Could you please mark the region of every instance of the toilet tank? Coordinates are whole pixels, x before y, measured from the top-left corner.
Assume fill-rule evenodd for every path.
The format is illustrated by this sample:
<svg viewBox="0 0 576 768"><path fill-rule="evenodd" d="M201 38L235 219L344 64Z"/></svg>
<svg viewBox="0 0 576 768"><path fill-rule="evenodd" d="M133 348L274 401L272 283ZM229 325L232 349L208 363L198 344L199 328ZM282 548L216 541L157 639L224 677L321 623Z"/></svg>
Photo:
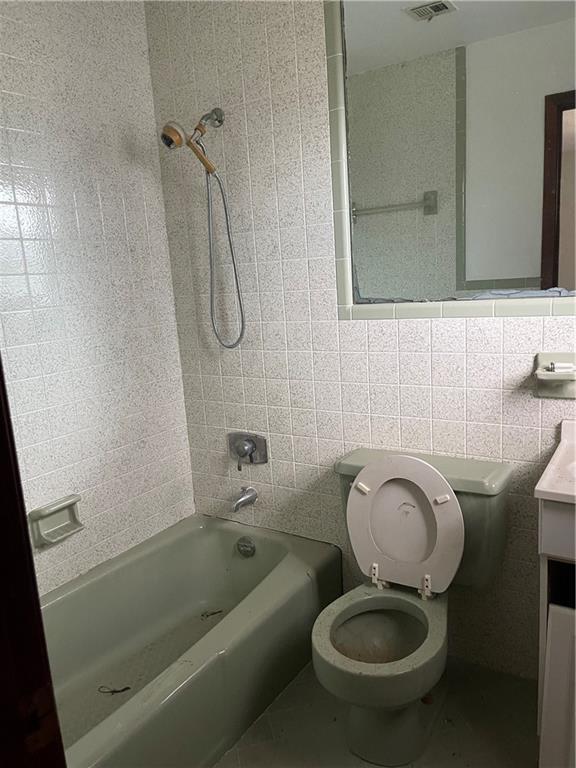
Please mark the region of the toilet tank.
<svg viewBox="0 0 576 768"><path fill-rule="evenodd" d="M486 586L497 572L503 558L506 536L506 496L512 473L512 467L508 464L490 461L394 450L366 449L362 448L353 451L335 463L335 471L341 476L341 491L345 510L351 483L356 476L367 464L389 456L401 454L414 456L425 461L441 473L454 490L459 501L464 521L465 534L463 556L453 583L479 588Z"/></svg>

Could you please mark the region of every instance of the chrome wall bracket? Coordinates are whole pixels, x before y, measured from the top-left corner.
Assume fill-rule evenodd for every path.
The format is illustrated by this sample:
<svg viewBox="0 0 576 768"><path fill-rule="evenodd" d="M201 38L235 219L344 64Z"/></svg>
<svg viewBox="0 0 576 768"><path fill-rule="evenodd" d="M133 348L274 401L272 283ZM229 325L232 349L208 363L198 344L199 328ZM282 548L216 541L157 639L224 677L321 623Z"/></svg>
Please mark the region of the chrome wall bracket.
<svg viewBox="0 0 576 768"><path fill-rule="evenodd" d="M82 500L78 494L73 494L32 510L27 515L29 523L33 545L37 549L43 549L59 543L75 533L83 530L84 526L79 520L78 509L78 503Z"/></svg>

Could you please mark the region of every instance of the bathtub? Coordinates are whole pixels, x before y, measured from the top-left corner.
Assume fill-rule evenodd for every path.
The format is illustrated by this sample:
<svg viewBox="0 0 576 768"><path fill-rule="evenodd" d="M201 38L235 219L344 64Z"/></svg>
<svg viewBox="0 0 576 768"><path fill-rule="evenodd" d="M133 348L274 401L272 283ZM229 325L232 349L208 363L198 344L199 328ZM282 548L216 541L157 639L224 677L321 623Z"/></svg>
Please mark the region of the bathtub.
<svg viewBox="0 0 576 768"><path fill-rule="evenodd" d="M331 545L196 514L45 596L42 610L68 768L192 768L212 765L238 738L310 658L310 633L317 614L341 593L340 551ZM238 552L237 541L248 536L256 547L252 558Z"/></svg>

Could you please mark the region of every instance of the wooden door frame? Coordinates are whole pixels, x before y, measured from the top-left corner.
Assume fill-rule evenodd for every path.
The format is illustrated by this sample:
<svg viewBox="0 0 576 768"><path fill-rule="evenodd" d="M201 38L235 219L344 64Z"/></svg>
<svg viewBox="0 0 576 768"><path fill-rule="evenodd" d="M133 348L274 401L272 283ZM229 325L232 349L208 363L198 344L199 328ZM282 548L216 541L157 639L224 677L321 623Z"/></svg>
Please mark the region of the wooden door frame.
<svg viewBox="0 0 576 768"><path fill-rule="evenodd" d="M558 277L560 214L560 192L562 148L562 130L563 112L575 108L575 90L545 96L545 130L544 153L543 194L542 225L541 275L541 288L546 289L558 286Z"/></svg>
<svg viewBox="0 0 576 768"><path fill-rule="evenodd" d="M0 602L0 682L3 702L0 706L0 765L13 768L66 768L64 753L56 708L40 609L40 603L29 536L5 381L0 358L0 518L2 522L3 551L0 557L0 582L3 586Z"/></svg>

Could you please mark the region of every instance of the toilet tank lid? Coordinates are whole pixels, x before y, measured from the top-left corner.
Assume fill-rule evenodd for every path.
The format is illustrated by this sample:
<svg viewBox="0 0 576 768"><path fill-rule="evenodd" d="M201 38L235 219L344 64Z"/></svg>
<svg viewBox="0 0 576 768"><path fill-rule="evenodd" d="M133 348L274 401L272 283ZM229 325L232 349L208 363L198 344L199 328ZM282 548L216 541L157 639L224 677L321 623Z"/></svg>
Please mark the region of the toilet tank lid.
<svg viewBox="0 0 576 768"><path fill-rule="evenodd" d="M369 463L376 461L385 457L400 454L414 456L427 462L441 473L455 492L464 492L482 495L496 495L506 490L512 475L512 468L509 464L484 460L453 457L409 451L359 448L354 450L336 462L334 466L335 470L338 474L354 477Z"/></svg>

